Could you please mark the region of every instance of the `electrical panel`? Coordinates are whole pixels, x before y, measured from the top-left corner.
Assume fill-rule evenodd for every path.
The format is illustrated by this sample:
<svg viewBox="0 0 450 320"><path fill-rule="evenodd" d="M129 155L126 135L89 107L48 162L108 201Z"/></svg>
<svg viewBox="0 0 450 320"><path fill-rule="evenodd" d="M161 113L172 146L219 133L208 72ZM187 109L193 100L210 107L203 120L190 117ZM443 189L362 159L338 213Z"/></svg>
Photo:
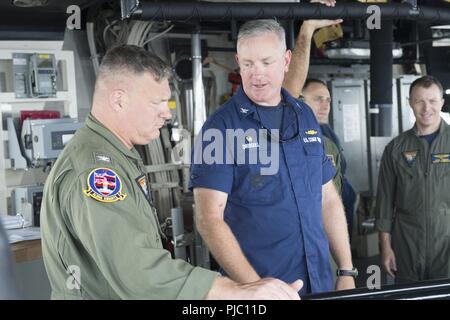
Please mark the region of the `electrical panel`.
<svg viewBox="0 0 450 320"><path fill-rule="evenodd" d="M55 56L51 54L36 53L32 54L26 53L13 53L13 62L14 84L16 98L45 98L56 97L57 89L57 68Z"/></svg>
<svg viewBox="0 0 450 320"><path fill-rule="evenodd" d="M77 119L64 118L59 119L51 119L25 120L23 123L21 137L26 157L34 164L40 160L56 159L57 157L62 151L64 147L73 136L78 128L82 127L84 123L77 122Z"/></svg>
<svg viewBox="0 0 450 320"><path fill-rule="evenodd" d="M357 192L361 192L369 190L369 172L367 142L367 122L364 81L355 79L337 79L332 81L331 85L332 105L332 127L339 138L347 161L347 169L346 176L349 180Z"/></svg>

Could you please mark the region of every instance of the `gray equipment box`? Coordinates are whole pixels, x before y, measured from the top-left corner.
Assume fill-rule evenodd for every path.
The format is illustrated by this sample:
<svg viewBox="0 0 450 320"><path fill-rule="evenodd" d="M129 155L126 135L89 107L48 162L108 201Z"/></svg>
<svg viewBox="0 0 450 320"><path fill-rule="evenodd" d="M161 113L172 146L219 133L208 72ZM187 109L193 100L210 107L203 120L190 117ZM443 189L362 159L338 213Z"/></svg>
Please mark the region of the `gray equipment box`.
<svg viewBox="0 0 450 320"><path fill-rule="evenodd" d="M37 185L33 186L28 186L18 187L13 190L11 198L13 205L13 212L16 214L22 214L26 220L30 220L33 226L40 226L40 214L43 192L43 185Z"/></svg>
<svg viewBox="0 0 450 320"><path fill-rule="evenodd" d="M77 122L77 119L63 118L61 119L24 120L23 124L21 136L27 158L32 162L49 159L56 159L69 140L74 135L76 130L83 126L83 123Z"/></svg>
<svg viewBox="0 0 450 320"><path fill-rule="evenodd" d="M55 57L53 54L36 53L32 54L26 53L13 53L14 90L16 98L43 98L56 97L57 89L57 65Z"/></svg>

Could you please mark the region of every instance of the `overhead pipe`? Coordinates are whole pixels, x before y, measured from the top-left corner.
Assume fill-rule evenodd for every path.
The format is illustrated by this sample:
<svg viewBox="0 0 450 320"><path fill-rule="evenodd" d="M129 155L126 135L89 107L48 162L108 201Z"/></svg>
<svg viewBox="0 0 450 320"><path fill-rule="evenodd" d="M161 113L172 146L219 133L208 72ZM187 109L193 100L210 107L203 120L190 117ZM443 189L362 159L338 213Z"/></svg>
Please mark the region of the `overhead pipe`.
<svg viewBox="0 0 450 320"><path fill-rule="evenodd" d="M286 27L285 27L287 39L287 49L293 50L295 46L295 40L296 40L294 28L294 22L293 20L289 20L287 23Z"/></svg>
<svg viewBox="0 0 450 320"><path fill-rule="evenodd" d="M393 62L393 56L392 52L393 46L393 20L382 20L380 29L370 30L370 106L371 136L391 136L392 132L392 112L393 72L392 68Z"/></svg>
<svg viewBox="0 0 450 320"><path fill-rule="evenodd" d="M371 30L371 94L370 103L372 136L390 136L392 119L392 36L392 19L402 19L420 21L431 21L435 23L443 23L450 22L450 9L439 7L419 6L415 3L384 3L380 4L364 3L339 3L333 7L329 7L318 4L302 3L227 3L209 2L188 2L142 3L127 12L122 12L122 18L136 16L142 20L182 22L190 22L213 21L217 22L232 21L232 28L237 20L245 20L271 18L289 21L311 19L365 19L373 16L373 11L368 9L372 6L378 6L383 25L382 30ZM194 95L202 102L200 91L195 89L195 80L194 82ZM201 110L200 103L195 108L197 114ZM193 63L199 57L193 53ZM133 0L122 0L122 8L124 2L133 2ZM195 47L195 35L193 35L193 47ZM194 70L198 71L198 63Z"/></svg>
<svg viewBox="0 0 450 320"><path fill-rule="evenodd" d="M318 4L302 3L253 3L183 2L168 2L152 3L140 3L134 12L123 13L123 18L132 15L136 15L143 20L161 21L166 20L182 22L216 21L245 20L253 19L276 18L284 20L325 19L336 19L340 18L355 19L366 19L373 13L367 11L368 7L375 4L359 3L337 3L335 7L329 7ZM382 19L407 19L419 21L431 21L439 23L450 21L450 9L439 7L422 6L418 7L407 3L383 3L375 5L380 8Z"/></svg>
<svg viewBox="0 0 450 320"><path fill-rule="evenodd" d="M200 31L199 29L195 29L192 34L191 39L192 68L194 104L194 135L197 135L200 131L203 124L206 120L206 110L205 97L202 74L202 65L201 46Z"/></svg>

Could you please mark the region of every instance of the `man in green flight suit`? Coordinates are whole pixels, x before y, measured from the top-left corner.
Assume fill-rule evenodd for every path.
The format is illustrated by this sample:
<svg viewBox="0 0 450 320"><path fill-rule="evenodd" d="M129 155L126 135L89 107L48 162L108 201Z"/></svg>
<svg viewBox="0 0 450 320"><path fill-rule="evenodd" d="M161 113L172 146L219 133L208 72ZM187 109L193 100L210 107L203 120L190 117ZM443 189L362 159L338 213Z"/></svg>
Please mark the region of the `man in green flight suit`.
<svg viewBox="0 0 450 320"><path fill-rule="evenodd" d="M382 157L379 175L377 197L375 212L376 216L376 227L379 232L382 265L385 271L395 279L397 283L450 277L450 127L440 118L440 112L444 102L442 84L433 76L425 76L416 80L411 84L409 92L409 103L416 119L414 127L395 138L386 146Z"/></svg>
<svg viewBox="0 0 450 320"><path fill-rule="evenodd" d="M163 249L161 238L162 234L149 191L147 177L144 173L142 161L134 146L146 144L159 137L159 130L171 115L168 105L170 94L169 80L170 68L156 56L137 46L121 45L110 50L103 59L96 81L92 109L83 128L77 131L56 162L45 184L41 216L42 245L44 262L51 285L53 299L259 299L299 299L298 293L303 283L299 280L290 285L275 279L264 279L248 284L239 284L212 271L191 265L185 261L172 259L170 253Z"/></svg>
<svg viewBox="0 0 450 320"><path fill-rule="evenodd" d="M343 178L341 169L342 161L341 151L333 140L329 138L331 129L328 124L329 115L331 108L330 104L331 100L330 93L325 82L317 79L308 78L305 82L302 91L303 100L311 107L317 119L321 126L324 142L325 151L327 156L332 162L336 170L336 174L333 179L333 181L339 194L342 194L342 188ZM335 136L333 131L331 137Z"/></svg>

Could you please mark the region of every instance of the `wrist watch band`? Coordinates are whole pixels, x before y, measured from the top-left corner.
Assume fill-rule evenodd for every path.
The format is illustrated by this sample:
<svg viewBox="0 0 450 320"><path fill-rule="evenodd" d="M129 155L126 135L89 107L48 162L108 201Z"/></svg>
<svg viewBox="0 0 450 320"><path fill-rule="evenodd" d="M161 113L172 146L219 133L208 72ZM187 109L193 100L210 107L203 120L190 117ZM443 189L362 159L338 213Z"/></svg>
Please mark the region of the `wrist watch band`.
<svg viewBox="0 0 450 320"><path fill-rule="evenodd" d="M336 274L338 277L341 276L350 276L354 278L356 278L358 275L358 270L355 268L353 268L349 270L347 269L337 269Z"/></svg>

